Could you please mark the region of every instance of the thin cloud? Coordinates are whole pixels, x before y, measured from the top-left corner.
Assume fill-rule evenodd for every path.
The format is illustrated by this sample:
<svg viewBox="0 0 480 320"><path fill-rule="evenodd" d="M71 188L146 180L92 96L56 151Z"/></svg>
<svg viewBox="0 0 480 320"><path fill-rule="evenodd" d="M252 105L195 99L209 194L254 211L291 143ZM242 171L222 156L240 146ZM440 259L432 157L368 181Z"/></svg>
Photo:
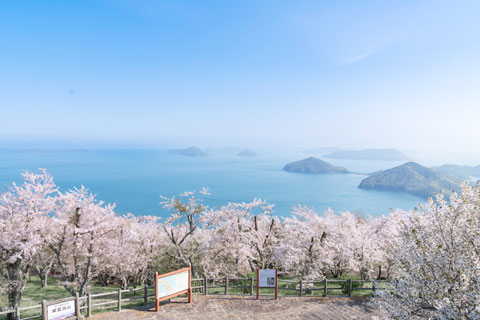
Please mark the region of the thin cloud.
<svg viewBox="0 0 480 320"><path fill-rule="evenodd" d="M375 50L371 50L364 53L348 60L346 61L345 65L348 65L356 63L372 55L380 50L381 49L373 49Z"/></svg>

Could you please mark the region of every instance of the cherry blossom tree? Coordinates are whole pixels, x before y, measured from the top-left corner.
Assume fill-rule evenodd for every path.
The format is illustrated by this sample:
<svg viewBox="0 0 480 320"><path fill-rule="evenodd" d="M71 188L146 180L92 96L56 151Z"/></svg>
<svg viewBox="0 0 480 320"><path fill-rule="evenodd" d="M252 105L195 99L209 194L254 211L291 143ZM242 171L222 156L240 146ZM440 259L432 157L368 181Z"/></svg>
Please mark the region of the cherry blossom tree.
<svg viewBox="0 0 480 320"><path fill-rule="evenodd" d="M195 192L190 191L182 194L180 198L173 197L171 198L162 197L163 201L161 203L164 208L171 210L171 215L162 226L165 238L165 254L174 262L183 266L191 265L193 275L196 275L196 258L200 254L201 250L205 243L202 238L203 233L198 231L201 229L201 217L208 208L201 203L202 199L195 196ZM200 192L201 195L209 195L208 190L204 188Z"/></svg>
<svg viewBox="0 0 480 320"><path fill-rule="evenodd" d="M209 245L204 251L201 262L203 274L216 278L226 276L244 275L254 270L261 263L267 265L273 261L273 255L275 240L270 241L274 236L276 228L275 221L279 224L277 218L270 223L269 218L262 217L267 213L270 217L272 206L259 199L255 199L250 203L231 203L216 210L208 210L202 218L204 237Z"/></svg>
<svg viewBox="0 0 480 320"><path fill-rule="evenodd" d="M117 228L114 210L114 205L106 205L101 201L96 201L95 196L89 193L86 188L80 187L60 195L58 201L58 207L54 217L57 231L48 239L49 247L55 254L57 266L62 276L65 289L73 295L77 292L80 296L84 295L91 281L101 269L101 262L111 258L113 249L116 245L113 235Z"/></svg>
<svg viewBox="0 0 480 320"><path fill-rule="evenodd" d="M159 218L152 216L142 216L137 218L137 231L139 234L139 239L137 245L139 252L139 259L143 259L137 272L134 278L134 284L143 284L153 282L154 275L157 270L155 270L153 262L156 256L164 255L161 247L163 238L161 237L162 231L161 224L158 223Z"/></svg>
<svg viewBox="0 0 480 320"><path fill-rule="evenodd" d="M298 206L293 209L291 217L285 219L284 237L280 245L277 250L278 259L283 269L292 276L310 280L324 278L326 271L326 265L329 264L326 243L328 235L327 225L324 217L317 214L311 208L304 206Z"/></svg>
<svg viewBox="0 0 480 320"><path fill-rule="evenodd" d="M0 197L0 262L6 271L4 275L8 281L7 294L10 307L17 307L20 303L22 292L24 288L36 254L42 250L42 239L41 232L49 216L56 208L56 197L57 189L52 178L45 169L41 169L39 173L26 172L22 174L24 181L20 186L14 183Z"/></svg>
<svg viewBox="0 0 480 320"><path fill-rule="evenodd" d="M400 240L391 257L395 260L396 274L389 291L381 292L378 304L385 309L390 319L409 319L413 318L440 319L480 319L480 185L463 184L461 194L452 193L448 203L441 194L434 200L430 199L426 205L420 207L420 212L414 212L409 217L408 223L403 224L400 235Z"/></svg>
<svg viewBox="0 0 480 320"><path fill-rule="evenodd" d="M108 255L103 254L101 266L104 270L103 273L115 278L120 281L122 289L127 289L129 282L143 283L150 274L148 270L151 264L154 251L158 246L158 241L156 241L159 232L155 217L136 217L130 214L122 217L115 217L116 228L111 236L115 244Z"/></svg>
<svg viewBox="0 0 480 320"><path fill-rule="evenodd" d="M353 217L350 213L347 221L350 221L350 227L349 232L352 238L351 245L353 249L353 261L354 269L360 276L364 280L381 277L381 266L386 263L386 257L384 253L388 249L389 239L394 238L394 234L390 233L389 226L393 221L384 216L372 218L359 215Z"/></svg>
<svg viewBox="0 0 480 320"><path fill-rule="evenodd" d="M44 246L39 249L33 257L32 265L36 273L39 277L41 281L41 288L48 288L48 276L53 266L55 261L55 257L53 253L48 247Z"/></svg>
<svg viewBox="0 0 480 320"><path fill-rule="evenodd" d="M250 219L252 227L250 234L250 241L252 248L252 253L250 258L248 259L252 269L259 268L263 269L276 267L278 263L276 253L282 234L283 225L281 223L279 218L273 215L273 209L274 205L258 199L255 199L249 206L258 207L262 210L259 214L252 214Z"/></svg>
<svg viewBox="0 0 480 320"><path fill-rule="evenodd" d="M373 231L373 236L376 240L373 245L374 255L373 253L374 262L370 271L370 278L372 278L374 273L374 268L377 268L376 275L376 280L391 280L394 274L394 265L395 263L393 251L399 244L401 230L408 222L411 216L416 214L415 210L407 211L398 209L393 211L387 216L381 216L370 222L371 228Z"/></svg>
<svg viewBox="0 0 480 320"><path fill-rule="evenodd" d="M355 246L354 227L356 223L356 217L349 212L344 212L337 215L330 209L325 212L326 235L325 242L325 246L327 257L325 266L328 273L335 278L339 277L347 273L355 270L355 265L354 256Z"/></svg>

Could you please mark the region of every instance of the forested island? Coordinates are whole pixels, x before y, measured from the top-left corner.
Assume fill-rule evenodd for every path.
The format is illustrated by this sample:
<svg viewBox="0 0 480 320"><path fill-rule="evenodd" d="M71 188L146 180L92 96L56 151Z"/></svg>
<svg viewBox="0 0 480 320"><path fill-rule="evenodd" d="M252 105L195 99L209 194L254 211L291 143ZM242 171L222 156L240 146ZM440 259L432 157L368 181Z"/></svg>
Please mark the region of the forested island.
<svg viewBox="0 0 480 320"><path fill-rule="evenodd" d="M350 173L347 169L342 167L333 165L327 162L314 157L310 157L305 159L287 164L283 169L284 171L296 173L315 174L321 174Z"/></svg>
<svg viewBox="0 0 480 320"><path fill-rule="evenodd" d="M372 173L370 176L361 181L359 188L369 190L378 190L397 191L409 193L423 198L427 198L433 196L442 190L446 195L450 193L452 189L459 190L460 188L461 180L456 177L441 173L414 162L408 162L404 164L393 168Z"/></svg>

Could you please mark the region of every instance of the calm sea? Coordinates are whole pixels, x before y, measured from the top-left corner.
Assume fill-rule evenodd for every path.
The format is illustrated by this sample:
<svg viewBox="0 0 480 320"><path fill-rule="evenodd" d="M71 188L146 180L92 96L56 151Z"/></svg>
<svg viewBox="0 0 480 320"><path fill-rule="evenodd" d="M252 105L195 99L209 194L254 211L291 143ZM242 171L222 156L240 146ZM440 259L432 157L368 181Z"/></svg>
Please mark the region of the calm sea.
<svg viewBox="0 0 480 320"><path fill-rule="evenodd" d="M237 157L235 152L211 152L209 156L201 158L193 158L168 154L163 150L106 150L84 151L9 151L0 151L0 185L2 190L13 181L21 181L20 173L26 169L31 170L46 168L52 173L57 184L63 192L74 186L86 186L102 200L117 203L117 212L122 213L130 212L136 215L150 215L165 216L166 212L161 208L159 195L170 196L178 195L184 191L194 191L206 187L211 191L211 195L205 198L204 203L210 206L219 206L232 202L250 201L257 196L275 205L275 214L282 216L290 215L292 207L298 204L310 206L320 213L329 207L337 212L349 210L374 215L388 214L392 208L413 209L424 199L401 193L359 190L357 186L365 176L356 174L316 175L293 174L282 171L283 166L289 162L299 160L308 156L300 153L263 155L252 158ZM324 159L333 164L343 166L354 172L370 172L393 167L402 163L394 162L366 161Z"/></svg>

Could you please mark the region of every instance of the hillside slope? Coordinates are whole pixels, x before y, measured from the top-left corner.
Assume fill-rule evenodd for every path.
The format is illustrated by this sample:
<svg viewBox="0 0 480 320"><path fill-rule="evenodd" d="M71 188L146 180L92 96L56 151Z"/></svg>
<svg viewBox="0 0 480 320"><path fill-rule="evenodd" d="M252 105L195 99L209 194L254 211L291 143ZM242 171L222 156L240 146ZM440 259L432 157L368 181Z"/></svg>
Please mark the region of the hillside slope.
<svg viewBox="0 0 480 320"><path fill-rule="evenodd" d="M414 162L408 162L402 165L386 170L375 172L360 182L359 188L369 190L377 190L400 191L415 195L423 198L427 198L436 194L441 190L448 195L452 189L459 190L460 180L454 177L440 173Z"/></svg>

